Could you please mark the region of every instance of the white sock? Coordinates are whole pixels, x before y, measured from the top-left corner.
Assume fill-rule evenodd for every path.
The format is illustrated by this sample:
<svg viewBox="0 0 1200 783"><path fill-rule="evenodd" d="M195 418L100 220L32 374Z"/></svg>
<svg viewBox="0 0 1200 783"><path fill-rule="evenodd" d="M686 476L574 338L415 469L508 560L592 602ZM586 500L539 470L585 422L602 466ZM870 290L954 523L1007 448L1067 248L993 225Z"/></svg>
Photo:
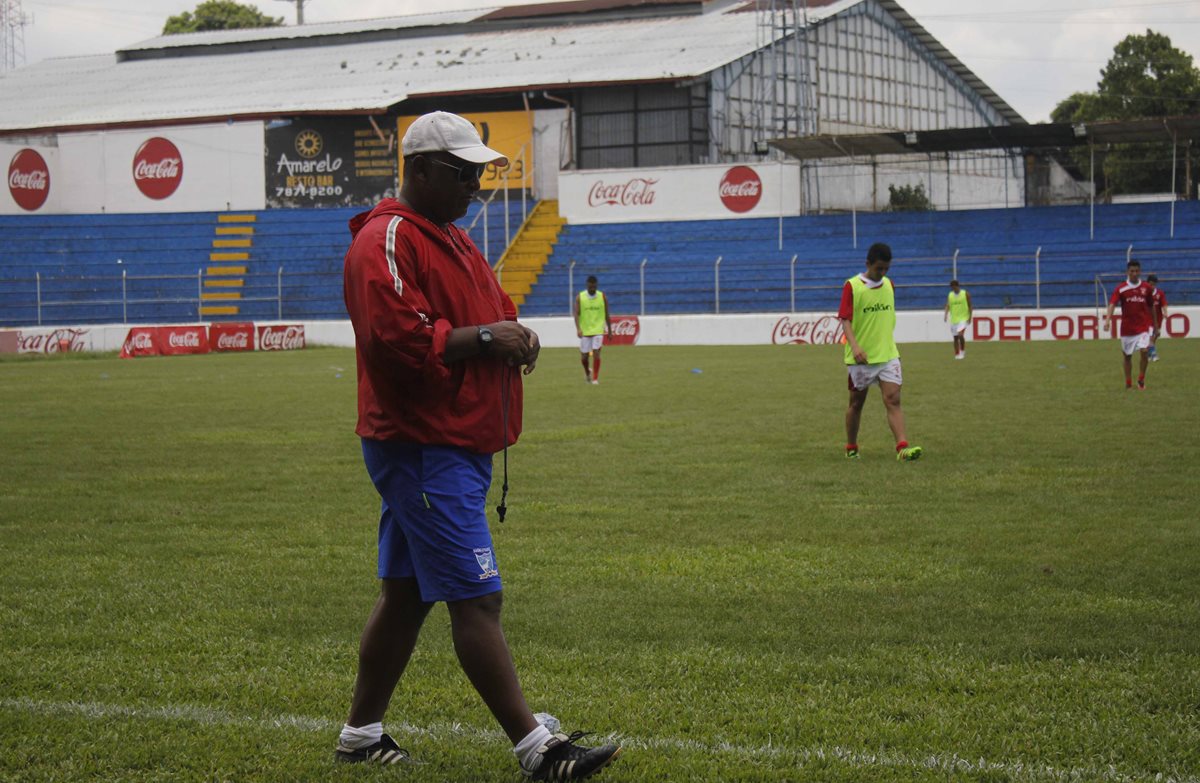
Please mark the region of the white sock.
<svg viewBox="0 0 1200 783"><path fill-rule="evenodd" d="M535 770L540 760L540 755L537 750L552 736L550 731L543 725L540 724L514 746L513 751L523 768L527 770Z"/></svg>
<svg viewBox="0 0 1200 783"><path fill-rule="evenodd" d="M382 731L382 722L378 722L358 727L351 727L348 723L344 725L339 738L340 744L349 749L359 749L368 747L381 741Z"/></svg>

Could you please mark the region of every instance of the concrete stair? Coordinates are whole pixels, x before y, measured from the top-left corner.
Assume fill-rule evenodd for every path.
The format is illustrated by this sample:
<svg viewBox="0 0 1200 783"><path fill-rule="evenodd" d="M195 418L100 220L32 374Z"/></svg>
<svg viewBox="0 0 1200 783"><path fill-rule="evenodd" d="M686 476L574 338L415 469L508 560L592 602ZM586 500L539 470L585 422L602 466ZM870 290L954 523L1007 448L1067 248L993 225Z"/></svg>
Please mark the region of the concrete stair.
<svg viewBox="0 0 1200 783"><path fill-rule="evenodd" d="M534 286L551 254L566 220L558 215L558 200L542 200L534 208L519 231L515 239L494 267L498 280L519 309Z"/></svg>

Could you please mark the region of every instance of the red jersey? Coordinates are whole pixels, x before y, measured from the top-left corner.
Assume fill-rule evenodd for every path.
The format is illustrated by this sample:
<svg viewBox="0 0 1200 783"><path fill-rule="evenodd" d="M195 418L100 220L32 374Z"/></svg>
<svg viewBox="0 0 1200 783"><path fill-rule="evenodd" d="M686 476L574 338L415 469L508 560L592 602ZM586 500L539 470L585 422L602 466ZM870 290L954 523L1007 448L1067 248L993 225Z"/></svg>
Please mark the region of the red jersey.
<svg viewBox="0 0 1200 783"><path fill-rule="evenodd" d="M1121 313L1120 336L1134 336L1153 329L1154 325L1151 310L1152 293L1148 284L1143 281L1134 284L1126 281L1116 287L1110 300L1111 304L1120 304Z"/></svg>
<svg viewBox="0 0 1200 783"><path fill-rule="evenodd" d="M1162 289L1157 286L1153 289L1151 303L1153 307L1153 314L1156 327L1160 326L1162 319L1162 314L1168 303Z"/></svg>
<svg viewBox="0 0 1200 783"><path fill-rule="evenodd" d="M355 333L358 386L358 435L366 438L461 447L477 453L493 453L516 441L522 426L522 388L519 370L491 357L470 358L447 365L442 359L451 330L456 328L516 319L516 309L477 248L462 230L452 224L441 227L393 199L384 199L372 211L357 215L349 222L353 238L344 263L344 298ZM507 433L503 433L504 401L508 401Z"/></svg>

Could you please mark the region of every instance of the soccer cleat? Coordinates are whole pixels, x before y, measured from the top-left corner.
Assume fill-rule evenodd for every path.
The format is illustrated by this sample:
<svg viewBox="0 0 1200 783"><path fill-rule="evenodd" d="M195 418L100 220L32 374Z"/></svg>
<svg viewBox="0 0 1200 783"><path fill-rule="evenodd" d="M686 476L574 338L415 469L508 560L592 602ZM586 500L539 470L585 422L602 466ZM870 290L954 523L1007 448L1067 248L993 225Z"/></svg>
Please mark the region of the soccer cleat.
<svg viewBox="0 0 1200 783"><path fill-rule="evenodd" d="M856 460L860 458L858 449L846 449L845 454L845 458Z"/></svg>
<svg viewBox="0 0 1200 783"><path fill-rule="evenodd" d="M576 731L569 735L561 733L552 734L537 751L540 760L536 768L531 770L521 766L522 773L533 780L558 782L584 779L598 772L618 757L621 751L618 746L610 744L594 748L587 748L576 745L576 741L584 737L588 733Z"/></svg>
<svg viewBox="0 0 1200 783"><path fill-rule="evenodd" d="M391 736L385 733L381 737L380 741L364 748L356 749L345 747L340 742L335 750L335 761L346 763L368 763L384 765L390 765L409 761L410 757L407 751L399 747Z"/></svg>
<svg viewBox="0 0 1200 783"><path fill-rule="evenodd" d="M598 379L592 379L589 384L595 385L599 385L599 383L600 383Z"/></svg>
<svg viewBox="0 0 1200 783"><path fill-rule="evenodd" d="M920 458L923 453L923 449L919 446L910 446L897 451L897 461L914 461Z"/></svg>
<svg viewBox="0 0 1200 783"><path fill-rule="evenodd" d="M957 360L961 360L965 357L963 353L958 353L953 357Z"/></svg>
<svg viewBox="0 0 1200 783"><path fill-rule="evenodd" d="M1139 379L1137 382L1137 388L1139 391L1143 391L1147 388L1144 380Z"/></svg>

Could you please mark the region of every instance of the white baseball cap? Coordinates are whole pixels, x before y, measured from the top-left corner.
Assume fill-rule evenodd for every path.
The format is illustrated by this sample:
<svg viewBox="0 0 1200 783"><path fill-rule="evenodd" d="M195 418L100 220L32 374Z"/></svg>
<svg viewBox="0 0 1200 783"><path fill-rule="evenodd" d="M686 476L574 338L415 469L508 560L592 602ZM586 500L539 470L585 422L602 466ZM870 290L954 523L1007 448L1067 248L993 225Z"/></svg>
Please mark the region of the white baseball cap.
<svg viewBox="0 0 1200 783"><path fill-rule="evenodd" d="M508 159L502 154L484 145L478 133L472 123L459 115L442 111L435 111L421 116L410 125L402 139L402 154L406 157L413 154L430 152L445 151L471 163L484 164L493 163L500 167L508 167Z"/></svg>

